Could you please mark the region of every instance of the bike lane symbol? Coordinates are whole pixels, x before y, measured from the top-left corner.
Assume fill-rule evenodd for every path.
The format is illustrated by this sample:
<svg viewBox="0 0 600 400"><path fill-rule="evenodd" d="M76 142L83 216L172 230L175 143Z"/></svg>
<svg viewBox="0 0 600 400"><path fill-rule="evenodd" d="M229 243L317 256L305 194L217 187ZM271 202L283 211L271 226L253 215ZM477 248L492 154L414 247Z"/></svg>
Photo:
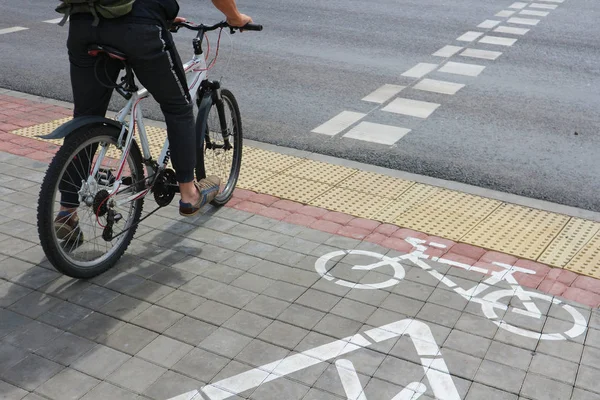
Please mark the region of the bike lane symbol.
<svg viewBox="0 0 600 400"><path fill-rule="evenodd" d="M243 392L274 380L329 360L338 359L335 364L348 399L359 400L367 400L353 365L350 361L343 359L344 355L393 338L408 336L412 342L419 357L427 380L436 400L462 400L454 383L429 326L423 322L412 319L405 319L373 329L360 334L338 340L273 362L203 387L203 388L179 395L168 400L224 400ZM426 390L426 386L421 382L412 382L390 400L417 400Z"/></svg>

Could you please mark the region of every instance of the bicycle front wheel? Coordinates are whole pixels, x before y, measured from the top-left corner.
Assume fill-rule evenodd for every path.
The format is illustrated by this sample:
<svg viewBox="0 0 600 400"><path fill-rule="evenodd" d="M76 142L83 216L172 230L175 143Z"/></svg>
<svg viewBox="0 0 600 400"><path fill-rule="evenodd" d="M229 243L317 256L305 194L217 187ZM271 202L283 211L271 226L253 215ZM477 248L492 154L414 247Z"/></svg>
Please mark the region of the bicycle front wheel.
<svg viewBox="0 0 600 400"><path fill-rule="evenodd" d="M117 146L120 129L107 125L99 125L84 128L68 137L49 165L41 187L38 204L38 231L41 244L47 258L57 270L70 277L82 279L92 278L113 267L125 251L133 237L142 211L143 199L133 196L143 187L144 173L141 154L134 141L126 157L121 176L123 182L116 193L114 184L123 154L123 146ZM90 180L90 175L95 166L99 167L97 174Z"/></svg>
<svg viewBox="0 0 600 400"><path fill-rule="evenodd" d="M221 206L227 203L232 196L238 180L241 168L243 139L241 118L238 104L233 94L228 89L221 89L222 106L213 101L206 120L202 118L197 118L197 131L204 131L202 148L198 155L196 178L201 179L209 175L216 175L222 180L218 195L211 203L215 206ZM201 124L205 124L203 130Z"/></svg>

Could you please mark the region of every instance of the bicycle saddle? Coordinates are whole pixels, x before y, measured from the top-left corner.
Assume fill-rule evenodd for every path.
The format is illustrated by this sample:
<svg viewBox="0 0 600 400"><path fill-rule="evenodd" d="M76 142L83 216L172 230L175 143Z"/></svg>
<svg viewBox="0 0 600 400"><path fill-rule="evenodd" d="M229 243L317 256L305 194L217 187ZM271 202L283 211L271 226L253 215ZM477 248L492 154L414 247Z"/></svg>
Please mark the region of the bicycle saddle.
<svg viewBox="0 0 600 400"><path fill-rule="evenodd" d="M94 57L101 53L106 53L109 57L123 61L126 61L127 55L112 47L104 45L93 44L88 47L88 54Z"/></svg>

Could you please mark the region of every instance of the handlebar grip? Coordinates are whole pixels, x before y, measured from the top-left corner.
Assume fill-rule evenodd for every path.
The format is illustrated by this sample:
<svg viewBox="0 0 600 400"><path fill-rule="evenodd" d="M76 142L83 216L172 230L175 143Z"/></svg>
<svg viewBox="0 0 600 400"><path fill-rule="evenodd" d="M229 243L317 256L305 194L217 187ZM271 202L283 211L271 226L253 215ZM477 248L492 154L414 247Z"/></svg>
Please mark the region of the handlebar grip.
<svg viewBox="0 0 600 400"><path fill-rule="evenodd" d="M263 30L263 26L258 24L248 23L247 24L240 28L240 29L244 30L253 31L261 31Z"/></svg>

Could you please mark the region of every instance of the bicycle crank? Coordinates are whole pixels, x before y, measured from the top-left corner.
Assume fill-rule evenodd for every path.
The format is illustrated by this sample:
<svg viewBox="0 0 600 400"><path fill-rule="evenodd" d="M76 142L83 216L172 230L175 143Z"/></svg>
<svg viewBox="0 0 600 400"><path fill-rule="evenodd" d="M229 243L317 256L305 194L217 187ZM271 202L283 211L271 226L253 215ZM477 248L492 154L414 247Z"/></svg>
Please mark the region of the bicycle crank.
<svg viewBox="0 0 600 400"><path fill-rule="evenodd" d="M108 242L112 240L114 236L113 228L114 224L119 222L123 217L120 213L116 213L113 209L108 209L107 214L107 222L105 227L104 227L102 236L104 240Z"/></svg>

